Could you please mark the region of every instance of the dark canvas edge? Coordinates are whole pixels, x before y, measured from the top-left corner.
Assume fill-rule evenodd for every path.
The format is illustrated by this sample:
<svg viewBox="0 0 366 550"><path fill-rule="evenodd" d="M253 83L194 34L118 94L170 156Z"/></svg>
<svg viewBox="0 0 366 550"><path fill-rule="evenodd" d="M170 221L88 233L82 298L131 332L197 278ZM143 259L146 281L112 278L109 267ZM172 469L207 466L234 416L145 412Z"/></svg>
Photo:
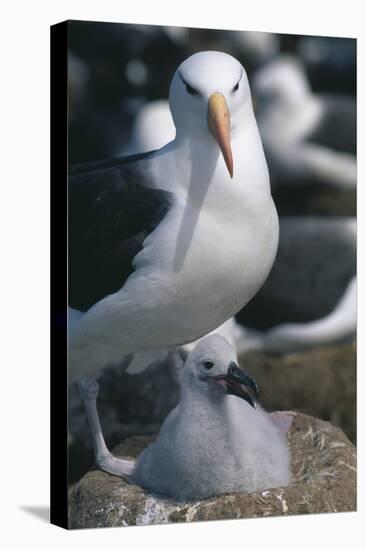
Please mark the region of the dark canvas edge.
<svg viewBox="0 0 366 550"><path fill-rule="evenodd" d="M51 56L51 152L51 240L51 358L51 388L51 417L50 421L51 461L50 522L64 528L68 528L68 494L67 487L68 475L67 452L67 148L68 144L67 135L68 128L67 109L67 21L50 27Z"/></svg>

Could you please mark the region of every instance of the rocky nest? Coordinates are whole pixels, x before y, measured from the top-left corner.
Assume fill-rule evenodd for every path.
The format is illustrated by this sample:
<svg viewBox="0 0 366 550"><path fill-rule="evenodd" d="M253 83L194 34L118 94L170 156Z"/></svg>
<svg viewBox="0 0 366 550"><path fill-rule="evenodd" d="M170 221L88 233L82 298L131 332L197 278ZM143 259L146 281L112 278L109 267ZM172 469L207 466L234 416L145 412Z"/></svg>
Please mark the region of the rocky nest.
<svg viewBox="0 0 366 550"><path fill-rule="evenodd" d="M275 516L299 514L350 511L356 510L356 453L355 448L342 431L329 423L303 414L291 412L294 418L288 437L292 463L292 480L290 486L252 493L240 493L220 496L202 501L179 503L147 493L137 486L129 484L120 478L95 469L88 472L70 491L69 504L69 528L85 528L161 524L166 523ZM151 442L153 437L131 437L114 449L114 453L119 457L134 458Z"/></svg>

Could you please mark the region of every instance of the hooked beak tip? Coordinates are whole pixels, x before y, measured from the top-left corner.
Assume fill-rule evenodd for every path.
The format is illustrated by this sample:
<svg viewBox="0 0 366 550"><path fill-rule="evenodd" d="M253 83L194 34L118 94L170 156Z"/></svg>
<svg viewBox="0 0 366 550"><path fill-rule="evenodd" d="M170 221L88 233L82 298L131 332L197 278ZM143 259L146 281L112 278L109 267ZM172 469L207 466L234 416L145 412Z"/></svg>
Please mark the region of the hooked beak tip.
<svg viewBox="0 0 366 550"><path fill-rule="evenodd" d="M257 408L256 407L255 399L258 398L258 388L255 380L251 378L248 374L241 370L236 363L232 362L229 366L226 379L228 388L228 393L234 394L248 402L253 408ZM252 396L251 391L255 398L254 400Z"/></svg>

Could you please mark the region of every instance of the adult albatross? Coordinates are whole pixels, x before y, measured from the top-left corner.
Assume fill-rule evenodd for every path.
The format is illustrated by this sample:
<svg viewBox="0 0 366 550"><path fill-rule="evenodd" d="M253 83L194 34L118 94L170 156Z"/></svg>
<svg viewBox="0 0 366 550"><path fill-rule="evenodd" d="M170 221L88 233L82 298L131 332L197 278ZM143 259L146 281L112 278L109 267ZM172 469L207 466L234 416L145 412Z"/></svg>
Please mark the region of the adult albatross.
<svg viewBox="0 0 366 550"><path fill-rule="evenodd" d="M170 107L176 128L176 138L161 149L144 154L75 167L71 172L69 182L69 361L71 379L96 375L104 366L120 364L130 354L143 357L144 352L172 348L198 339L216 328L236 313L253 297L265 280L272 266L278 245L278 217L271 197L268 172L261 141L253 111L250 90L245 70L235 58L223 53L210 51L194 54L180 65L173 77L169 94Z"/></svg>

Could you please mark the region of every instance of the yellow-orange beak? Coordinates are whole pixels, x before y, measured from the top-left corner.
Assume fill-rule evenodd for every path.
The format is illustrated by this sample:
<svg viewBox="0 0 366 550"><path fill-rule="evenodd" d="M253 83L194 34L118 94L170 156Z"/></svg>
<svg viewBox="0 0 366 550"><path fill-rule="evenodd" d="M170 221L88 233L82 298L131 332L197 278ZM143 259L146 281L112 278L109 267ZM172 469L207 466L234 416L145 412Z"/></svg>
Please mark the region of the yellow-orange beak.
<svg viewBox="0 0 366 550"><path fill-rule="evenodd" d="M233 177L233 161L230 140L230 117L226 101L223 95L217 92L216 92L210 96L208 103L208 110L207 117L208 127L212 135L218 144L222 153L231 178Z"/></svg>

